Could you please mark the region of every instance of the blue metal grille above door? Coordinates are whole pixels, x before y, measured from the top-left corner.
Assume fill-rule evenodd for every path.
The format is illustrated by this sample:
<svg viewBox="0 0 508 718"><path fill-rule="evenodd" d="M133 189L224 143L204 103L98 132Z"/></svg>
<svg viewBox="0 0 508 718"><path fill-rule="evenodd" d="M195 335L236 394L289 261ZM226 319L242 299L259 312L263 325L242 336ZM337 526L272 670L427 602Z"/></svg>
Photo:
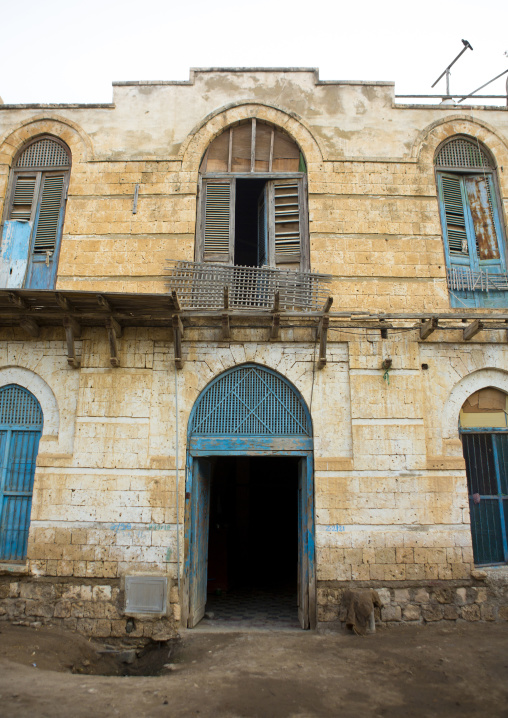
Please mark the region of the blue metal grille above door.
<svg viewBox="0 0 508 718"><path fill-rule="evenodd" d="M190 423L190 434L196 436L263 436L267 437L282 436L301 436L310 437L312 433L310 418L302 399L293 386L281 376L266 368L251 363L230 370L213 381L203 393L196 403Z"/></svg>

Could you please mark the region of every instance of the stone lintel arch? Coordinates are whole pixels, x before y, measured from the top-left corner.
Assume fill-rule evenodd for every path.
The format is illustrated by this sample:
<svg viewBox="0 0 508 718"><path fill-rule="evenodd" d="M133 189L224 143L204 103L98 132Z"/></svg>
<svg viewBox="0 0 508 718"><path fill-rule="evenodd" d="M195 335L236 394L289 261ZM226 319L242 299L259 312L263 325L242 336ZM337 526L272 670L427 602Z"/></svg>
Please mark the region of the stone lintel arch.
<svg viewBox="0 0 508 718"><path fill-rule="evenodd" d="M42 377L28 369L16 366L0 367L0 387L10 384L16 384L23 387L32 393L38 400L42 410L44 419L43 426L42 437L53 437L57 439L59 435L60 421L60 416L58 404L55 396L52 390Z"/></svg>
<svg viewBox="0 0 508 718"><path fill-rule="evenodd" d="M422 130L418 135L412 147L411 156L424 166L433 168L435 153L441 143L454 135L464 135L477 139L486 146L495 160L497 166L508 166L508 144L505 138L493 127L479 118L468 115L453 115L435 121Z"/></svg>
<svg viewBox="0 0 508 718"><path fill-rule="evenodd" d="M458 423L459 421L459 413L464 403L469 396L479 390L488 387L492 387L500 390L508 394L508 371L503 370L493 367L486 367L473 372L464 377L455 384L451 391L447 401L443 409L443 439L458 439L459 433Z"/></svg>
<svg viewBox="0 0 508 718"><path fill-rule="evenodd" d="M297 114L275 105L271 105L253 100L241 100L222 107L207 116L189 133L180 150L183 171L195 173L196 179L198 173L201 160L209 144L228 127L242 120L253 118L268 122L279 127L284 130L296 141L303 153L307 164L323 162L323 154L317 141L310 129Z"/></svg>
<svg viewBox="0 0 508 718"><path fill-rule="evenodd" d="M64 117L52 114L35 116L18 124L16 127L12 128L0 138L0 164L5 164L11 167L15 156L27 142L41 135L52 135L63 141L69 148L71 152L73 165L93 159L94 153L91 139L85 131L76 123Z"/></svg>

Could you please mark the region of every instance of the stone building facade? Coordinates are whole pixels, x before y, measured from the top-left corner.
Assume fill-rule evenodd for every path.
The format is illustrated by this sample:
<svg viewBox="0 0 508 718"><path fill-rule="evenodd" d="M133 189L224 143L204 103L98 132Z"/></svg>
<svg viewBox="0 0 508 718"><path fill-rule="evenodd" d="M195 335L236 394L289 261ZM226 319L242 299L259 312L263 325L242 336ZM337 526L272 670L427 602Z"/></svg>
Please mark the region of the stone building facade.
<svg viewBox="0 0 508 718"><path fill-rule="evenodd" d="M508 395L506 213L508 207L508 115L505 107L396 104L392 82L321 82L315 71L304 69L193 70L189 82L115 82L113 103L107 105L0 105L0 209L2 216L2 289L0 290L0 431L13 444L17 432L40 431L31 505L29 482L19 494L28 506L29 532L26 546L5 533L15 524L9 471L21 471L4 442L2 463L3 576L0 577L0 619L61 621L64 625L98 636L131 634L159 638L199 622L208 578L217 593L249 574L251 587L281 574L293 581L302 627L336 624L344 619L341 598L345 587L376 587L385 605L380 611L380 621L508 620L508 597L504 585L507 511L506 395ZM224 265L240 263L241 196L256 223L254 264L271 264L277 273L298 270L326 274L325 293L334 298L314 309L185 308L172 293L175 261L212 265L219 247ZM240 430L206 430L195 419L197 406L215 410L225 396L226 379L271 387L283 414L267 408L266 423ZM264 422L250 395L223 404L227 424L235 410ZM278 189L298 184L297 215L281 215ZM14 417L13 401L32 402L42 412L42 426ZM35 143L48 140L61 159L43 161L25 153ZM468 480L462 442L482 442ZM205 200L213 187L229 187L216 216ZM44 233L45 187L58 206ZM291 415L299 428L274 431L270 421ZM285 252L277 223L300 245ZM214 217L219 224L219 244L214 244ZM258 259L263 244L272 259Z"/></svg>

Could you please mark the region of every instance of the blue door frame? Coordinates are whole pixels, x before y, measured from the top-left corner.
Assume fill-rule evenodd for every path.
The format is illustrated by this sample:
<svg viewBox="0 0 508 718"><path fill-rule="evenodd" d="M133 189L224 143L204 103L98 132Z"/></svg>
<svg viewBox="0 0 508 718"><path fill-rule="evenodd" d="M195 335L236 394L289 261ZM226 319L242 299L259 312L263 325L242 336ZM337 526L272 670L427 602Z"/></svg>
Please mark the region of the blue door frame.
<svg viewBox="0 0 508 718"><path fill-rule="evenodd" d="M186 473L184 591L182 599L184 625L192 627L201 619L206 601L206 587L210 472L208 459L223 456L277 456L300 457L298 472L299 594L299 617L302 628L314 628L316 624L314 518L314 484L312 423L310 413L300 392L284 377L271 369L255 363L246 363L232 368L213 379L197 398L189 419Z"/></svg>
<svg viewBox="0 0 508 718"><path fill-rule="evenodd" d="M198 477L208 475L201 462L220 456L277 456L300 457L298 489L298 552L299 556L298 595L299 621L303 629L315 629L317 620L316 611L314 491L314 477L312 439L268 439L264 437L253 437L249 439L191 438L186 466L185 521L185 541L183 617L184 624L191 628L197 624L203 615L206 595L207 556L203 552L208 548L208 504L199 504L205 495L209 498L209 472L207 489Z"/></svg>

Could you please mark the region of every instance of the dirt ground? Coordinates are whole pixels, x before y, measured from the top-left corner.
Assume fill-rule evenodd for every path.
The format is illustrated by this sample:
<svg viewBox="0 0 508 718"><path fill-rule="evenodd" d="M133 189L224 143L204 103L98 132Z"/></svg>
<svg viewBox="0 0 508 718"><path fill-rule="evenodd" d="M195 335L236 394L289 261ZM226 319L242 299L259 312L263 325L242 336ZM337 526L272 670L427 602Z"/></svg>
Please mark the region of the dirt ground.
<svg viewBox="0 0 508 718"><path fill-rule="evenodd" d="M508 716L508 624L465 623L457 625L408 626L382 630L371 636L293 632L204 633L198 630L186 632L180 641L141 654L133 663L125 663L133 653L122 654L120 658L97 652L109 649L103 644L96 644L77 634L53 628L37 628L0 624L0 714L7 717L100 718L107 716L170 717L189 716L231 718L304 718L317 716L414 718L421 717ZM160 674L148 676L121 676L123 672ZM121 675L89 675L98 672Z"/></svg>

